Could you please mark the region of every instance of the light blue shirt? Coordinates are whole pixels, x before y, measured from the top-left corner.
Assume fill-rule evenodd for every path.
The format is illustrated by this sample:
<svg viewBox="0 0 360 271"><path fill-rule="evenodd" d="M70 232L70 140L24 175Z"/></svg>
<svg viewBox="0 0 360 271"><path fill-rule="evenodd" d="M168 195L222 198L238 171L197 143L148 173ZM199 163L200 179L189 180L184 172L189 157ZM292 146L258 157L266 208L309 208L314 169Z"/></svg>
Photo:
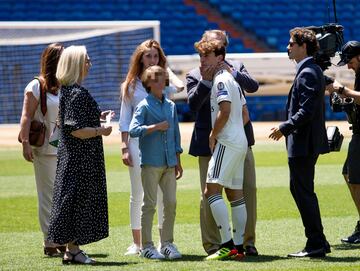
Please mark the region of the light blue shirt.
<svg viewBox="0 0 360 271"><path fill-rule="evenodd" d="M131 137L139 137L139 147L141 155L140 164L158 167L164 166L173 167L177 165L177 158L176 153L182 153L179 125L177 115L175 103L163 97L161 101L151 94L149 94L146 98L139 103L131 120L129 132ZM167 121L170 127L165 131L155 131L146 135L147 126L158 123L163 121Z"/></svg>
<svg viewBox="0 0 360 271"><path fill-rule="evenodd" d="M121 98L120 116L119 121L119 131L122 132L128 132L129 130L129 126L134 112L136 107L139 103L141 101L148 96L148 94L142 84L141 80L138 78L136 78L134 89L131 98L127 99ZM172 94L176 92L176 88L171 85L166 87L165 87L164 91L165 97L169 97ZM130 87L131 91L134 88ZM122 91L124 91L123 88Z"/></svg>

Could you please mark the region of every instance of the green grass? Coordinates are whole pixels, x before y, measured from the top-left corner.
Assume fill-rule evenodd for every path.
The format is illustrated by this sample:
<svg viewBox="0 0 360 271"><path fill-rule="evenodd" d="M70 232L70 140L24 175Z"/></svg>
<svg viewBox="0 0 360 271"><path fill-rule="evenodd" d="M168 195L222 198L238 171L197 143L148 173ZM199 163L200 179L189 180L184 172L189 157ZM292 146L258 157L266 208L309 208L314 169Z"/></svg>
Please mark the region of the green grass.
<svg viewBox="0 0 360 271"><path fill-rule="evenodd" d="M284 145L279 143L257 142L254 151L256 162L258 202L257 246L261 256L254 258L249 257L243 262L204 262L204 252L201 246L199 224L199 185L196 159L184 153L182 160L185 175L178 182L178 203L175 230L175 241L184 258L176 261L150 261L135 257L122 256L131 240L128 205L130 186L127 168L122 165L118 146L109 146L105 148L109 204L110 232L109 238L83 248L100 262L96 267L73 266L63 267L60 258L49 258L42 255L42 238L37 219L37 197L32 165L23 160L19 149L0 149L0 240L1 244L0 257L0 270L150 270L356 270L360 270L360 259L357 248L347 246L340 244L340 238L352 232L357 218L356 211L340 172L346 153L346 141L341 152L328 154L320 157L316 171L316 192L319 199L325 233L332 246L332 253L324 259L287 259L286 254L303 248L305 241L304 232L299 214L288 189L288 177L287 159ZM158 234L154 226L154 241L158 242Z"/></svg>

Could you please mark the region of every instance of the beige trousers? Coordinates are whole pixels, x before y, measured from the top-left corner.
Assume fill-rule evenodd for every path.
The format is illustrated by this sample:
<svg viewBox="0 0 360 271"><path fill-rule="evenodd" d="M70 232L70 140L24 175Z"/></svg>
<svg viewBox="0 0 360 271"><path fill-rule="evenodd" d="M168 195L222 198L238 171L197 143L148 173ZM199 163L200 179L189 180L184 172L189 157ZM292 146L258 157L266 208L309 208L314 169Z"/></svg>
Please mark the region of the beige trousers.
<svg viewBox="0 0 360 271"><path fill-rule="evenodd" d="M257 195L255 165L254 156L251 147L249 147L245 158L244 167L244 176L243 189L244 197L246 205L247 217L247 221L245 229L244 242L244 246L249 246L247 245L254 246L255 244L255 233L257 217Z"/></svg>
<svg viewBox="0 0 360 271"><path fill-rule="evenodd" d="M173 233L174 231L174 225L176 213L176 188L175 167L162 167L142 166L141 171L141 176L144 193L141 217L141 227L142 243L143 249L154 245L152 238L152 232L153 218L155 211L157 200L157 191L159 185L163 193L163 225L160 240L162 246L167 243L172 243L174 239Z"/></svg>
<svg viewBox="0 0 360 271"><path fill-rule="evenodd" d="M48 230L51 210L52 206L53 192L53 188L55 179L57 162L57 155L40 155L34 153L34 159L33 163L34 167L36 183L37 192L38 196L38 210L39 220L40 226L44 236L44 240L46 240L48 235Z"/></svg>
<svg viewBox="0 0 360 271"><path fill-rule="evenodd" d="M201 190L200 213L200 221L201 235L203 246L206 252L217 249L221 243L221 238L215 222L209 205L204 194L206 183L208 164L210 160L211 156L199 156L198 160L199 164ZM255 231L257 216L256 206L257 202L256 195L256 182L255 165L253 153L251 147L249 147L245 158L244 167L244 176L243 189L247 213L247 220L244 239L244 246L251 245L252 247L255 243Z"/></svg>

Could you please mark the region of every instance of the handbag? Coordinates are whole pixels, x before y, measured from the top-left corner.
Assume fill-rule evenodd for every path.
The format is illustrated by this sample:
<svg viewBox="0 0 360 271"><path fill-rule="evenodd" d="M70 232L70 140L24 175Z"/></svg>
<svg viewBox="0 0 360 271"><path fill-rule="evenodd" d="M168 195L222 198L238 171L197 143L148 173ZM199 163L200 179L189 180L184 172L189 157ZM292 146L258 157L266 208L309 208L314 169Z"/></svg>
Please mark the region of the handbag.
<svg viewBox="0 0 360 271"><path fill-rule="evenodd" d="M32 120L30 125L29 138L29 144L33 146L39 147L43 145L45 140L46 128L45 124L43 122L35 120ZM39 77L34 77L39 81L40 87L40 101L39 105L41 106L41 111L43 115L44 117L47 111L46 100L46 93L44 89L41 81ZM20 138L20 133L19 131L18 140L21 144L22 143L21 136Z"/></svg>

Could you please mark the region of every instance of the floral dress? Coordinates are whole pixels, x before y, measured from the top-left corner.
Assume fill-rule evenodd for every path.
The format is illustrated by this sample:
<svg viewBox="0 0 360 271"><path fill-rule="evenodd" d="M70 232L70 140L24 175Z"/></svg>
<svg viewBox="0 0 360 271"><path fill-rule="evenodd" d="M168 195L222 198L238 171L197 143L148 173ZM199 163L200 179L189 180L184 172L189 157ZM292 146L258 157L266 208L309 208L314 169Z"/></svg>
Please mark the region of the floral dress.
<svg viewBox="0 0 360 271"><path fill-rule="evenodd" d="M51 214L48 240L60 244L68 243L73 241L78 245L86 244L100 240L108 236L108 215L106 181L103 148L102 137L98 136L87 139L80 139L70 135L73 131L87 127L100 127L100 116L101 112L96 102L86 89L76 84L73 85L61 88L59 111L60 131L57 168L54 189L53 205Z"/></svg>

